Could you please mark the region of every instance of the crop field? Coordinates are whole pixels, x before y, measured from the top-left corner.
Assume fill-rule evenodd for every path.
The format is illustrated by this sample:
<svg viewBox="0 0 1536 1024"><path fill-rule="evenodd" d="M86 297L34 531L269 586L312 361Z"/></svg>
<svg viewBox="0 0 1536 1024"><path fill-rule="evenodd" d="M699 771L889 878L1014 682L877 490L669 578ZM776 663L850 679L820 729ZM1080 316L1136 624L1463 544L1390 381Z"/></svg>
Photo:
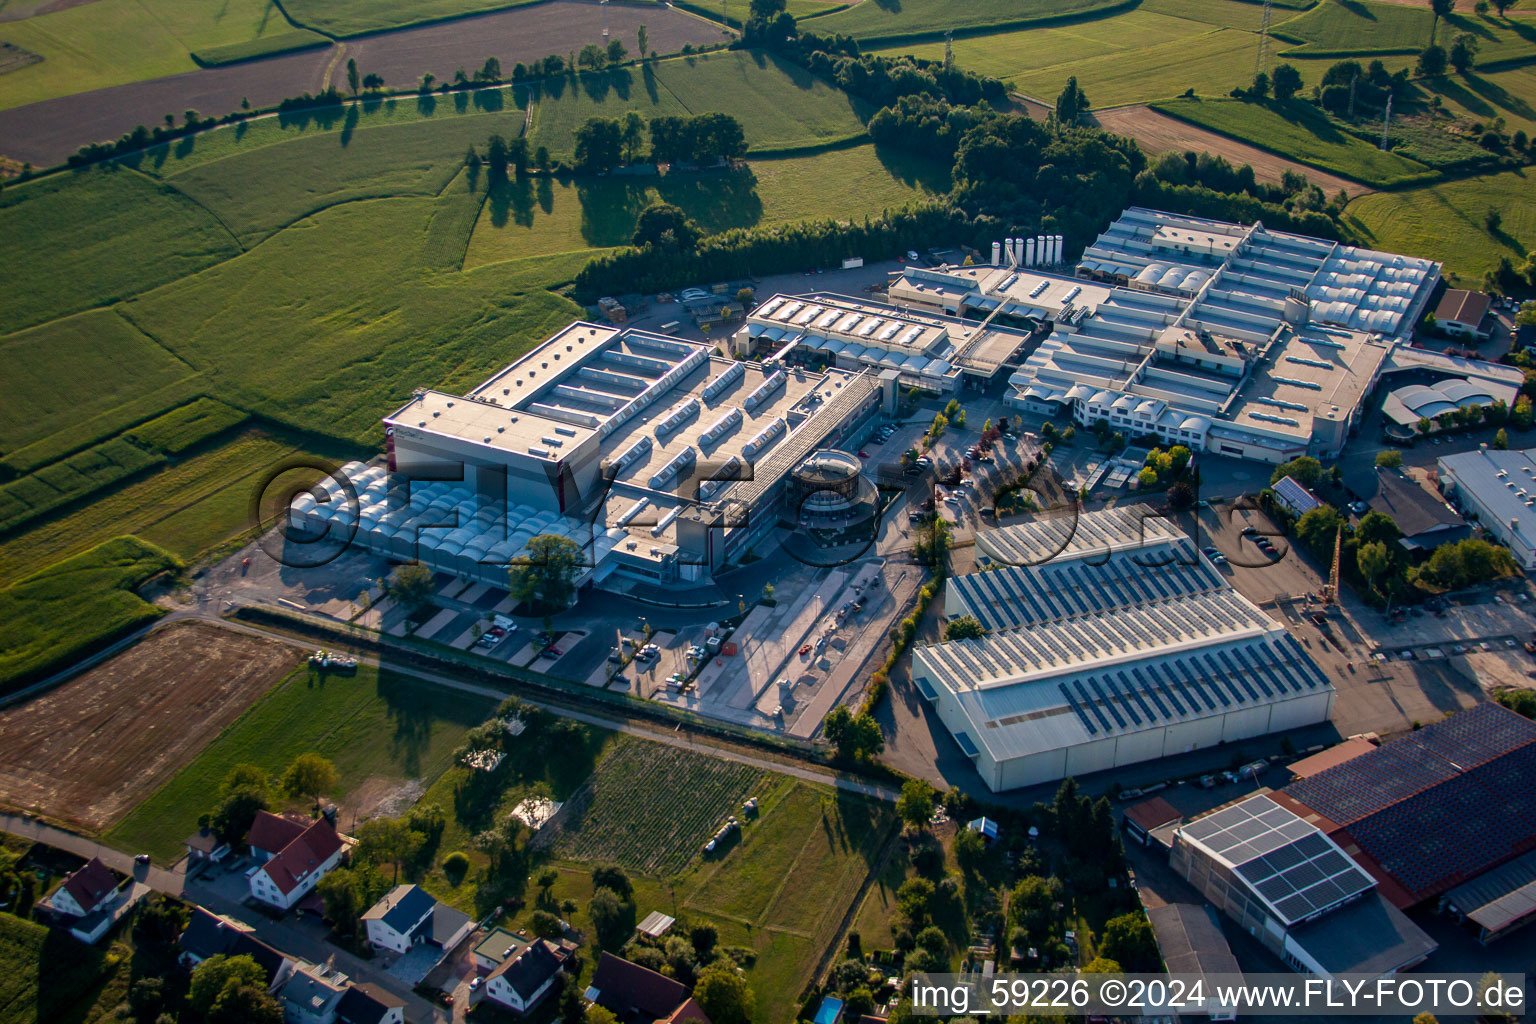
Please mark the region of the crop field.
<svg viewBox="0 0 1536 1024"><path fill-rule="evenodd" d="M130 589L176 564L173 556L132 537L119 537L30 575L0 590L0 619L6 626L0 633L0 693L10 692L46 676L58 667L73 662L162 614L161 610L139 598Z"/></svg>
<svg viewBox="0 0 1536 1024"><path fill-rule="evenodd" d="M252 764L277 775L300 753L312 751L332 760L340 773L340 787L328 797L344 804L352 791L365 784L418 782L428 786L449 766L453 751L469 728L485 719L494 706L490 701L463 694L446 695L442 689L365 665L353 675L318 675L307 667L294 672L232 722L166 782L124 816L104 837L122 849L144 849L159 858L179 854L181 840L196 829L197 818L213 804L219 783L235 764Z"/></svg>
<svg viewBox="0 0 1536 1024"><path fill-rule="evenodd" d="M847 10L816 18L813 27L819 35L848 34L860 39L885 41L924 35L942 36L947 29L961 30L1014 25L1087 13L1112 6L1112 0L969 0L961 6L946 0L868 0Z"/></svg>
<svg viewBox="0 0 1536 1024"><path fill-rule="evenodd" d="M1434 17L1427 4L1413 7L1391 3L1378 3L1367 0L1323 0L1312 9L1278 24L1276 34L1303 40L1295 49L1282 49L1281 54L1306 57L1339 54L1417 53L1429 44ZM1536 54L1536 27L1525 22L1510 22L1462 11L1451 14L1435 30L1435 41L1448 48L1457 36L1468 32L1478 40L1477 64Z"/></svg>
<svg viewBox="0 0 1536 1024"><path fill-rule="evenodd" d="M1507 256L1518 265L1536 245L1536 178L1530 168L1363 197L1352 202L1346 209L1346 220L1375 248L1443 260L1447 273L1459 277L1463 286L1478 287L1483 272L1494 267L1501 256ZM1497 236L1488 232L1483 222L1488 209L1500 210L1502 221Z"/></svg>
<svg viewBox="0 0 1536 1024"><path fill-rule="evenodd" d="M1048 67L1072 64L1086 59L1127 50L1139 50L1212 32L1211 26L1179 16L1151 12L1143 6L1120 15L1050 26L959 38L953 41L954 60L964 69L1006 80ZM905 53L932 60L943 60L944 44L942 40L936 42L893 44L879 51L892 56ZM1091 80L1084 84L1096 105L1099 101Z"/></svg>
<svg viewBox="0 0 1536 1024"><path fill-rule="evenodd" d="M0 710L0 743L8 753L0 767L0 801L11 808L34 809L94 832L106 827L160 786L230 723L292 669L302 653L293 646L197 624L165 628L100 665L27 702Z"/></svg>
<svg viewBox="0 0 1536 1024"><path fill-rule="evenodd" d="M204 47L193 52L192 57L200 66L215 66L241 62L309 48L328 47L332 41L326 36L310 30L294 28L288 31L278 32L247 41Z"/></svg>
<svg viewBox="0 0 1536 1024"><path fill-rule="evenodd" d="M7 268L7 287L0 291L0 323L10 332L126 297L202 269L240 252L235 239L207 212L184 195L131 169L97 170L52 176L5 189L0 195L0 260ZM60 265L67 257L69 270L61 273ZM45 238L48 251L38 250Z"/></svg>
<svg viewBox="0 0 1536 1024"><path fill-rule="evenodd" d="M250 431L229 443L164 466L77 509L43 521L0 540L0 584L20 578L57 559L67 557L123 533L133 533L187 560L248 528L250 494L266 470L300 451L294 444L260 431Z"/></svg>
<svg viewBox="0 0 1536 1024"><path fill-rule="evenodd" d="M746 170L631 178L620 176L564 182L542 177L515 182L493 194L482 209L469 244L465 265L471 267L528 256L628 244L639 214L650 202L663 201L679 206L710 233L736 227L761 227L829 217L848 219L902 206L948 188L947 168L929 166L911 158L881 154L868 144L801 157L751 161Z"/></svg>
<svg viewBox="0 0 1536 1024"><path fill-rule="evenodd" d="M575 130L591 116L615 117L634 109L644 116L686 116L714 111L734 116L742 123L748 146L754 152L819 145L859 136L871 111L865 105L800 68L772 56L738 51L670 59L640 69L626 68L545 83L531 101L536 103L531 146L545 146L556 159L571 159Z"/></svg>
<svg viewBox="0 0 1536 1024"><path fill-rule="evenodd" d="M1154 109L1285 155L1293 159L1378 187L1405 183L1434 175L1425 165L1380 149L1335 127L1310 104L1295 102L1283 107L1276 104L1260 104L1224 99L1181 99L1154 104Z"/></svg>
<svg viewBox="0 0 1536 1024"><path fill-rule="evenodd" d="M163 456L140 447L123 438L114 438L53 463L35 472L0 485L0 531L10 531L51 511L145 470L163 460Z"/></svg>
<svg viewBox="0 0 1536 1024"><path fill-rule="evenodd" d="M1054 64L1014 76L1014 81L1021 92L1053 103L1070 77L1075 76L1096 108L1174 97L1190 89L1206 95L1225 95L1231 88L1251 81L1257 36L1234 29L1219 29L1210 32L1126 51L1085 58L1066 64Z"/></svg>
<svg viewBox="0 0 1536 1024"><path fill-rule="evenodd" d="M560 858L598 863L613 862L648 875L668 878L679 873L699 852L706 839L731 815L741 816L741 803L763 776L761 770L679 749L624 739L607 752L586 784L567 799L557 818L539 832L533 845Z"/></svg>
<svg viewBox="0 0 1536 1024"><path fill-rule="evenodd" d="M246 414L211 398L201 397L133 429L126 436L137 444L150 449L172 454L179 453L211 437L237 426L247 418Z"/></svg>
<svg viewBox="0 0 1536 1024"><path fill-rule="evenodd" d="M43 61L5 75L5 88L0 91L0 110L44 99L193 70L197 67L190 54L196 51L282 38L291 46L295 31L272 0L239 0L210 4L197 0L155 0L151 6L132 0L93 0L88 4L58 5L58 9L5 23L5 40L43 57Z"/></svg>

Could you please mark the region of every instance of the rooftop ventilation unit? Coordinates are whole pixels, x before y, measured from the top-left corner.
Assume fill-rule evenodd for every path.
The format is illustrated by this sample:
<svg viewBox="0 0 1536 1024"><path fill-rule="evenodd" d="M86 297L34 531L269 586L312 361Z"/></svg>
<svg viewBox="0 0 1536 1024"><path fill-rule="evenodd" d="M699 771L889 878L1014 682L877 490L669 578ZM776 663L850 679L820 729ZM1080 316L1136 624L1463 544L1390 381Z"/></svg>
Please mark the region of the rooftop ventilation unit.
<svg viewBox="0 0 1536 1024"><path fill-rule="evenodd" d="M712 401L745 376L745 365L737 361L729 367L713 380L707 384L703 390L703 396L706 401Z"/></svg>
<svg viewBox="0 0 1536 1024"><path fill-rule="evenodd" d="M744 400L743 405L748 412L752 412L766 401L780 389L786 387L787 377L783 371L775 371Z"/></svg>

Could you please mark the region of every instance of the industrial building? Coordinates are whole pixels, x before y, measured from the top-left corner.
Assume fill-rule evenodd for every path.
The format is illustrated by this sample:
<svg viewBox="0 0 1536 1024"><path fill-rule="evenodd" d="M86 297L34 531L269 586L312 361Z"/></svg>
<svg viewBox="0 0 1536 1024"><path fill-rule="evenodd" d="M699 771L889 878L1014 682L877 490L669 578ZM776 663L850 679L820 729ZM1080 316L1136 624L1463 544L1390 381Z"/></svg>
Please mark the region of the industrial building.
<svg viewBox="0 0 1536 1024"><path fill-rule="evenodd" d="M1403 909L1424 903L1536 849L1536 794L1529 783L1536 777L1536 723L1492 702L1484 702L1296 781L1275 794L1275 799L1335 838L1378 883L1385 896Z"/></svg>
<svg viewBox="0 0 1536 1024"><path fill-rule="evenodd" d="M1519 392L1519 384L1481 376L1462 378L1450 378L1430 384L1410 384L1390 391L1383 401L1384 431L1388 438L1408 442L1443 429L1438 418L1458 409L1489 406L1499 402L1512 409ZM1429 420L1428 430L1419 429L1422 420Z"/></svg>
<svg viewBox="0 0 1536 1024"><path fill-rule="evenodd" d="M983 637L918 647L914 653L913 680L993 792L1044 783L1326 721L1335 691L1298 643L1276 622L1230 587L1184 537L1144 505L1084 514L1073 523L1058 517L978 534L978 563L983 539L993 545L988 556L1009 566L954 578L947 583L946 615L974 615L993 630Z"/></svg>
<svg viewBox="0 0 1536 1024"><path fill-rule="evenodd" d="M1511 551L1518 564L1528 572L1536 568L1536 449L1504 450L1485 449L1442 456L1437 460L1441 492L1456 503L1467 520L1475 522Z"/></svg>
<svg viewBox="0 0 1536 1024"><path fill-rule="evenodd" d="M463 395L422 389L386 419L387 467L353 463L290 505L290 525L310 533L326 531L394 560L418 560L435 570L496 585L538 534L563 534L582 548L585 565L579 582L621 589L636 582L670 586L706 584L714 572L743 559L788 512L791 473L816 453L859 445L877 411L896 406L896 375L835 369L813 372L772 361L747 363L714 355L707 345L644 332L577 321Z"/></svg>
<svg viewBox="0 0 1536 1024"><path fill-rule="evenodd" d="M889 288L892 303L979 317L989 326L1051 323L1052 331L1013 371L1011 404L1031 412L1091 425L1102 419L1122 433L1157 437L1161 442L1275 464L1301 455L1336 456L1358 422L1398 340L1412 332L1439 280L1439 264L1267 229L1131 208L1083 252L1072 278L1053 273L1004 246L999 266L910 271ZM1059 261L1059 245L1046 246Z"/></svg>
<svg viewBox="0 0 1536 1024"><path fill-rule="evenodd" d="M1321 830L1266 794L1257 794L1181 825L1173 833L1171 866L1215 906L1296 971L1330 977L1348 974L1387 975L1420 962L1437 948L1436 943L1379 893L1376 882Z"/></svg>

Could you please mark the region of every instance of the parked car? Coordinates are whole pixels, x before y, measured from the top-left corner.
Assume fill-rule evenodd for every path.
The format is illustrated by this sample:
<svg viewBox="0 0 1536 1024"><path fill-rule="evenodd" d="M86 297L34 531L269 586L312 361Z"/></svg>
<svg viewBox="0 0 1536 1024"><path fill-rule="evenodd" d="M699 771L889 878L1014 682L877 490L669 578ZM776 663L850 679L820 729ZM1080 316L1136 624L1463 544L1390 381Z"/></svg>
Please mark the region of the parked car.
<svg viewBox="0 0 1536 1024"><path fill-rule="evenodd" d="M146 853L142 853L135 856L134 860L136 864L148 866L151 861L150 855Z"/></svg>

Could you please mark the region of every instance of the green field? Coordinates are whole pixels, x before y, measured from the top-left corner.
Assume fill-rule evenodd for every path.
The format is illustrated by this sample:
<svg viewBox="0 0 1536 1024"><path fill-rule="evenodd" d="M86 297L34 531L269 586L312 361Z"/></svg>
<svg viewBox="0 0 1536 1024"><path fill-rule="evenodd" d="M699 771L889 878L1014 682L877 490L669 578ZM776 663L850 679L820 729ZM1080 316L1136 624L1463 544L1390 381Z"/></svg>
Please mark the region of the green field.
<svg viewBox="0 0 1536 1024"><path fill-rule="evenodd" d="M299 754L314 751L334 762L341 776L339 788L326 796L340 803L363 782L401 783L417 780L428 786L449 766L452 752L468 729L483 720L495 706L492 702L465 694L456 694L383 670L361 665L354 676L318 675L306 667L288 677L237 719L159 790L127 814L106 833L105 841L122 849L144 850L168 862L181 853L180 839L196 829L198 816L214 805L219 784L235 764L253 764L277 775Z"/></svg>
<svg viewBox="0 0 1536 1024"><path fill-rule="evenodd" d="M1153 104L1157 110L1302 162L1375 186L1402 184L1434 175L1425 165L1381 150L1359 138L1337 129L1312 105L1298 101L1287 105L1251 103L1225 99L1181 99Z"/></svg>
<svg viewBox="0 0 1536 1024"><path fill-rule="evenodd" d="M136 294L231 257L241 248L210 213L176 190L130 169L106 167L94 170L57 174L0 191L0 261L7 267L7 285L0 293L0 324L13 331Z"/></svg>
<svg viewBox="0 0 1536 1024"><path fill-rule="evenodd" d="M131 951L126 944L115 943L107 950L81 944L64 931L0 912L0 1024L89 1024L116 1020L116 1006L124 1000L131 977Z"/></svg>
<svg viewBox="0 0 1536 1024"><path fill-rule="evenodd" d="M295 445L259 431L250 431L229 443L173 462L80 508L0 539L0 583L14 580L50 562L71 555L123 533L131 533L155 543L186 560L249 528L250 495L267 470L302 450Z"/></svg>
<svg viewBox="0 0 1536 1024"><path fill-rule="evenodd" d="M1251 81L1257 36L1233 29L1218 29L1211 32L1111 54L1085 58L1066 64L1054 64L1015 76L1016 86L1024 93L1053 103L1070 77L1075 76L1096 108L1175 97L1190 89L1202 94L1224 95L1233 87Z"/></svg>
<svg viewBox="0 0 1536 1024"><path fill-rule="evenodd" d="M1497 117L1503 118L1509 131L1524 130L1529 135L1536 134L1536 64L1508 70L1462 76L1457 75L1419 81L1415 83L1425 94L1439 95L1446 109L1465 115L1471 121L1487 124Z"/></svg>
<svg viewBox="0 0 1536 1024"><path fill-rule="evenodd" d="M329 37L307 29L296 28L285 32L279 32L242 42L204 47L194 51L191 56L199 64L205 66L215 66L240 62L284 53L331 45Z"/></svg>
<svg viewBox="0 0 1536 1024"><path fill-rule="evenodd" d="M469 267L537 255L627 244L640 211L652 201L666 201L684 209L709 232L738 227L770 226L826 217L832 210L845 217L895 208L948 188L947 171L900 155L877 155L872 144L800 157L751 161L747 169L658 177L611 177L564 182L548 178L523 179L494 194L483 208L471 238L465 264Z"/></svg>
<svg viewBox="0 0 1536 1024"><path fill-rule="evenodd" d="M0 90L0 110L45 99L197 69L191 53L266 40L283 40L293 46L295 30L272 0L223 0L215 5L198 0L93 0L87 3L4 23L4 40L41 56L45 60L4 76L5 87ZM227 111L202 111L220 116Z"/></svg>
<svg viewBox="0 0 1536 1024"><path fill-rule="evenodd" d="M645 116L688 116L712 111L732 115L742 123L749 149L755 152L814 146L859 136L871 111L867 106L806 71L771 55L738 51L666 60L636 68L554 79L537 88L531 146L545 146L554 158L570 160L574 144L574 131L591 116L614 117L635 109Z"/></svg>
<svg viewBox="0 0 1536 1024"><path fill-rule="evenodd" d="M1507 256L1518 266L1536 246L1536 182L1529 168L1408 190L1374 194L1354 200L1346 209L1346 219L1373 248L1442 260L1448 274L1459 276L1462 286L1480 287L1483 272L1494 267L1501 256ZM1490 234L1483 225L1487 210L1496 208L1503 218L1498 236Z"/></svg>
<svg viewBox="0 0 1536 1024"><path fill-rule="evenodd" d="M1184 17L1150 11L1144 6L1113 17L1083 20L1061 25L966 37L953 41L954 60L963 69L1007 80L1045 68L1074 64L1091 58L1124 51L1135 51L1211 33L1211 26ZM889 56L905 53L932 60L943 60L944 44L942 40L936 42L893 44L879 51ZM1085 83L1095 104L1100 102L1091 79ZM1231 7L1247 9L1249 5L1231 3Z"/></svg>
<svg viewBox="0 0 1536 1024"><path fill-rule="evenodd" d="M211 398L201 397L129 431L126 436L135 443L152 450L173 454L179 453L209 438L232 428L247 419L246 414Z"/></svg>
<svg viewBox="0 0 1536 1024"><path fill-rule="evenodd" d="M285 8L291 17L301 25L332 35L343 37L519 6L534 0L287 0Z"/></svg>
<svg viewBox="0 0 1536 1024"><path fill-rule="evenodd" d="M967 0L962 5L945 0L868 0L849 9L817 18L811 26L819 35L848 34L860 39L885 40L924 35L942 36L947 29L960 30L1013 25L1085 14L1115 5L1114 0Z"/></svg>
<svg viewBox="0 0 1536 1024"><path fill-rule="evenodd" d="M129 589L176 564L171 554L130 537L120 537L46 568L0 590L0 619L6 626L0 633L0 692L8 692L48 675L51 671L80 658L120 636L158 617L163 612L139 598Z"/></svg>
<svg viewBox="0 0 1536 1024"><path fill-rule="evenodd" d="M1389 53L1414 54L1429 45L1434 16L1427 5L1413 6L1357 0L1322 0L1314 8L1276 25L1276 34L1303 40L1300 46L1280 51L1285 56L1355 55ZM1536 55L1536 27L1525 21L1509 21L1462 11L1451 14L1435 30L1435 41L1448 48L1458 35L1468 32L1478 39L1477 64Z"/></svg>

